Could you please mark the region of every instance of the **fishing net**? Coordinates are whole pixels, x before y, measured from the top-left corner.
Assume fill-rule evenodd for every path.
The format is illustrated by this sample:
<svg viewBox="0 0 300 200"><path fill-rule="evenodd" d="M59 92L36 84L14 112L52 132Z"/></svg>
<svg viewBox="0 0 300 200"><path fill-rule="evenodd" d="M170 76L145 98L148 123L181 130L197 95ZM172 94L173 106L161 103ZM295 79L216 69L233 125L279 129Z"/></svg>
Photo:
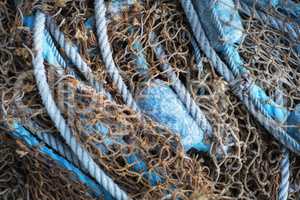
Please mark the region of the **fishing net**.
<svg viewBox="0 0 300 200"><path fill-rule="evenodd" d="M30 150L21 141L15 141L10 138L1 137L0 154L1 154L0 169L1 180L0 189L1 199L5 200L16 199L36 199L34 200L43 199L73 199L88 200L95 199L88 195L86 187L79 182L74 180L74 176L64 169L58 166L49 158L34 150Z"/></svg>
<svg viewBox="0 0 300 200"><path fill-rule="evenodd" d="M141 120L138 115L126 106L106 72L99 52L94 26L90 27L86 22L94 17L93 1L45 1L42 8L47 14L51 15L69 40L76 44L81 55L91 68L97 80L102 81L106 90L114 97L115 103L97 93L83 81L79 81L71 77L58 78L53 66L46 64L48 80L58 105L77 138L87 149L97 163L132 197L138 199L158 199L162 198L199 199L277 199L280 180L280 163L282 156L280 144L263 128L245 108L232 92L229 86L218 74L202 52L200 57L201 67L194 56L194 50L191 44L193 37L184 13L179 2L171 1L127 1L117 10L112 2L107 3L108 33L114 59L121 75L129 89L137 99L142 90L150 86L153 79L159 79L169 86L173 84L165 71L160 70L160 63L167 61L179 79L186 87L213 127L213 133L216 137L209 153L185 152L179 138L168 129L148 118ZM18 4L17 10L11 1L0 3L0 16L5 16L0 22L0 36L1 40L0 57L0 90L1 106L0 125L17 117L33 132L37 129L25 121L31 120L39 125L41 131L46 131L59 136L41 102L32 71L32 34L29 28L22 26L23 16L32 15L32 9L42 6L37 2L29 2ZM299 102L299 69L300 59L297 50L298 43L282 30L275 29L257 16L258 11L282 20L286 23L292 21L283 12L268 5L261 11L256 5L256 1L248 6L251 12L247 14L239 1L234 1L236 10L240 14L243 27L243 40L235 45L247 68L257 84L275 101L281 95L283 104L291 113ZM300 181L299 158L291 153L289 199L299 199ZM134 170L135 164L144 161L150 172L161 178L158 185L152 187L149 174ZM150 36L153 31L166 53L163 61L157 57ZM147 75L142 74L136 63L136 55L143 58L143 64L147 69ZM227 155L218 156L219 147L223 144L231 147ZM43 159L31 160L28 166L43 163ZM127 162L131 155L138 155L138 159L131 163ZM79 186L75 193L82 194L83 187ZM56 193L44 193L54 195L61 195L66 192ZM9 148L12 153L17 147L13 146ZM30 195L35 194L33 190L28 190ZM50 170L44 165L44 171ZM68 188L71 195L74 192ZM59 189L65 191L66 187Z"/></svg>

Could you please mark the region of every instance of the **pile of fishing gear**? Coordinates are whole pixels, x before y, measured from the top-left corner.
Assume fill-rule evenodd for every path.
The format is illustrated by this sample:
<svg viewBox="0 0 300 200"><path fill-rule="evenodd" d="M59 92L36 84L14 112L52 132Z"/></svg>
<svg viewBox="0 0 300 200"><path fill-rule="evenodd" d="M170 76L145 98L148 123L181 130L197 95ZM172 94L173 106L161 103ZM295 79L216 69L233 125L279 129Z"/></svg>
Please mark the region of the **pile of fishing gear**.
<svg viewBox="0 0 300 200"><path fill-rule="evenodd" d="M109 200L146 199L193 199L198 200L219 199L300 200L300 0L154 0L37 0L33 1L13 0L3 0L0 4L0 200L31 199L35 200L74 199L86 200L99 199Z"/></svg>

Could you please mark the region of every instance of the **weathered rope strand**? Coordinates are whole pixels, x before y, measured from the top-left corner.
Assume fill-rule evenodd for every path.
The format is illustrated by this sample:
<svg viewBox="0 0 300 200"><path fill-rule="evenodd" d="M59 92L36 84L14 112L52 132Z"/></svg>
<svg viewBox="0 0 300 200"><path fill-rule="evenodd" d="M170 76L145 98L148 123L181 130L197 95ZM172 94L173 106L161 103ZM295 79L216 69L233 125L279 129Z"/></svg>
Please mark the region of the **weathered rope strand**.
<svg viewBox="0 0 300 200"><path fill-rule="evenodd" d="M101 54L105 64L106 69L111 78L113 82L117 88L127 106L128 106L139 113L140 113L140 109L138 108L137 104L133 98L132 94L131 94L123 80L114 62L111 49L108 38L107 31L107 24L105 16L106 10L105 5L103 0L95 0L95 10L96 28L98 44L99 45Z"/></svg>
<svg viewBox="0 0 300 200"><path fill-rule="evenodd" d="M65 69L67 67L67 63L66 63L64 58L61 55L57 49L54 43L50 34L46 29L45 32L44 30L46 40L50 46L54 54L54 55L58 62L61 67L62 67L61 70Z"/></svg>
<svg viewBox="0 0 300 200"><path fill-rule="evenodd" d="M192 46L195 59L197 70L198 68L198 70L200 74L203 70L203 66L201 56L201 52L196 41L195 40L195 39L192 35L191 38L192 36L191 41Z"/></svg>
<svg viewBox="0 0 300 200"><path fill-rule="evenodd" d="M96 89L96 91L102 93L109 98L111 98L111 95L107 93L104 89L102 84L96 80L90 68L87 64L81 57L76 48L72 43L66 40L65 37L64 33L61 32L53 20L48 16L46 18L46 24L51 34L55 39L57 42L65 52L72 62L83 75L85 79L89 81L90 85Z"/></svg>
<svg viewBox="0 0 300 200"><path fill-rule="evenodd" d="M38 138L57 152L67 160L76 166L82 169L82 166L79 161L78 158L64 142L57 137L54 137L51 133L43 132L35 132L35 134ZM85 170L84 170L82 171L87 171Z"/></svg>
<svg viewBox="0 0 300 200"><path fill-rule="evenodd" d="M189 0L181 0L181 4L185 12L191 27L196 39L200 46L202 50L210 60L218 73L223 76L226 81L232 84L234 80L232 75L230 71L227 67L219 57L214 50L210 45L196 13L191 1ZM247 108L251 113L275 138L292 151L299 154L300 152L300 144L296 140L291 137L282 129L278 123L271 119L266 117L255 109L255 105L253 104L252 99L250 100L246 93L240 92L235 93L241 100Z"/></svg>
<svg viewBox="0 0 300 200"><path fill-rule="evenodd" d="M224 52L225 55L228 62L228 65L232 72L235 77L239 76L241 72L240 73L240 68L236 62L235 61L232 55L234 53L230 47L226 42L227 41L223 41L223 37L225 36L221 23L218 17L214 8L213 7L208 11L210 14L211 22L216 28L218 33L221 37L221 41ZM213 1L215 0L211 0L209 1Z"/></svg>
<svg viewBox="0 0 300 200"><path fill-rule="evenodd" d="M210 135L212 135L212 128L210 124L201 110L197 105L185 87L178 78L169 63L165 60L164 59L166 55L165 54L163 47L158 41L156 36L154 32L150 33L150 39L152 44L156 46L153 47L156 57L163 62L160 65L161 70L166 73L167 76L170 80L172 82L171 87L174 89L182 103L183 103L190 114L194 119L202 130Z"/></svg>
<svg viewBox="0 0 300 200"><path fill-rule="evenodd" d="M207 38L198 18L196 12L192 3L190 0L181 0L181 4L186 14L186 16L190 24L191 28L195 34L194 35L195 38L202 50L205 54L210 60L215 67L219 74L222 75L227 82L232 82L234 78L232 73L228 68L222 61L218 56L211 46Z"/></svg>
<svg viewBox="0 0 300 200"><path fill-rule="evenodd" d="M103 186L105 190L109 192L114 197L119 200L124 200L129 198L126 193L115 184L111 178L106 175L104 171L99 168L99 167L91 157L87 151L79 144L74 136L56 105L52 96L49 86L47 82L42 51L43 53L43 47L42 43L44 35L43 33L45 28L45 15L38 11L36 14L36 18L34 26L34 33L33 37L34 43L34 49L36 53L33 62L34 70L34 74L36 78L37 85L43 102L50 117L56 127L60 132L62 136L71 149L78 157L83 166L98 183Z"/></svg>
<svg viewBox="0 0 300 200"><path fill-rule="evenodd" d="M289 153L287 148L283 147L282 150L282 160L280 161L281 175L281 180L279 188L279 195L278 199L281 200L286 200L288 199L289 181L289 164L290 166L289 159Z"/></svg>

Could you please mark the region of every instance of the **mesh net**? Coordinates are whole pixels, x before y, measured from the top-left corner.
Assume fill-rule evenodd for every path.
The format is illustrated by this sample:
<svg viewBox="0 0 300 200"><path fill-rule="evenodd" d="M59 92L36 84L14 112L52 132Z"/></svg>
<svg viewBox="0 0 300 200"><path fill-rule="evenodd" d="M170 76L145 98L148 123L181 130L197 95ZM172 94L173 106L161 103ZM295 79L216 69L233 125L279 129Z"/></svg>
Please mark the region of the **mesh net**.
<svg viewBox="0 0 300 200"><path fill-rule="evenodd" d="M32 71L32 40L30 30L21 25L22 17L32 14L33 8L41 7L45 12L52 16L69 39L76 44L81 55L91 67L97 79L104 82L105 87L112 95L117 102L112 102L98 94L84 83L68 77L59 80L52 66L46 64L49 82L54 92L56 100L78 140L82 142L99 165L127 192L136 199L155 199L165 197L168 190L174 197L197 199L276 199L280 181L280 161L282 157L279 144L261 127L232 93L228 85L217 73L205 55L200 56L204 68L200 71L196 64L191 43L192 38L188 23L179 2L171 1L134 1L123 5L121 10L115 11L112 3L108 3L108 33L113 52L114 59L126 84L134 96L138 96L140 91L149 85L151 80L158 78L172 85L165 72L158 70L162 60L157 59L148 33L155 32L166 53L166 59L178 77L186 87L199 107L203 110L213 127L214 133L219 139L213 142L210 156L193 152L185 153L178 138L167 129L147 118L142 122L134 112L124 105L122 100L106 73L97 45L97 40L94 29L86 28L84 22L94 15L93 1L45 1L43 6L33 2L20 3L17 9L12 1L0 3L0 14L5 17L0 20L0 96L1 108L0 122L6 122L15 117L21 118L26 126L26 120L31 119L41 126L42 130L58 134L46 113L39 97ZM269 5L260 10L254 1L248 6L251 12L247 15L239 2L235 1L237 10L241 16L243 28L243 40L235 45L244 61L244 65L250 72L255 81L275 101L279 90L283 95L284 105L291 112L299 102L299 55L296 51L297 43L285 32L274 28L258 17L256 12L263 12L286 23L293 21L291 16L287 17L281 10L275 9ZM151 186L145 173L133 171L134 164L128 164L127 159L132 154L138 155L146 164L149 170L158 174L164 181L156 187ZM299 158L291 153L291 183L289 199L299 199ZM142 51L135 48L135 42L141 43L148 69L148 77L140 75L136 67L134 56ZM227 156L220 158L214 156L220 143L228 144L228 138L234 142ZM108 127L108 134L104 136L93 131L87 133L87 127L95 127L100 123ZM44 163L39 160L30 162ZM106 149L105 153L98 148Z"/></svg>
<svg viewBox="0 0 300 200"><path fill-rule="evenodd" d="M50 159L37 152L37 151L28 149L21 141L15 141L10 138L2 137L1 139L0 152L1 156L0 165L0 174L1 180L0 189L1 199L9 200L12 199L32 199L36 200L41 199L49 199L53 200L58 199L71 199L90 200L94 199L87 194L87 188L83 185L75 180L73 175L66 170L59 167Z"/></svg>

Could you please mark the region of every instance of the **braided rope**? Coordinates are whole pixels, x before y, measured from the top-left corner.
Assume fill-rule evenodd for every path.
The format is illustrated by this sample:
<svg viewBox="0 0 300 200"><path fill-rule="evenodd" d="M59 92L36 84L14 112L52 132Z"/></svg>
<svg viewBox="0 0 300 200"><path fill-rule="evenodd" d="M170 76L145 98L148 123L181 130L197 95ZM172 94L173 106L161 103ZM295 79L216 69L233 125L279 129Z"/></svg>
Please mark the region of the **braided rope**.
<svg viewBox="0 0 300 200"><path fill-rule="evenodd" d="M106 96L111 99L111 95L104 90L103 85L96 80L90 68L87 64L81 57L76 48L73 44L65 39L65 35L59 29L55 23L51 18L51 17L47 16L46 19L46 24L51 34L65 52L72 62L83 75L84 76L86 80L88 80L91 86L97 90L95 91L102 93Z"/></svg>
<svg viewBox="0 0 300 200"><path fill-rule="evenodd" d="M274 28L278 30L283 31L287 33L296 41L298 41L300 36L300 31L299 27L295 24L290 22L288 23L276 18L266 14L264 12L258 11L254 9L251 9L251 6L250 6L246 3L242 1L240 2L239 3L240 7L239 10L251 17L251 16L255 16L253 17L263 21L264 23L269 24Z"/></svg>
<svg viewBox="0 0 300 200"><path fill-rule="evenodd" d="M42 12L37 12L34 27L34 33L33 37L34 41L34 47L36 55L33 61L34 70L34 74L36 78L37 84L42 100L51 119L54 123L57 129L60 131L61 135L82 164L83 166L98 183L103 186L105 190L112 194L112 196L119 200L124 200L129 198L126 193L115 184L111 178L106 175L104 171L99 168L99 167L91 157L87 151L78 143L75 136L73 136L71 130L68 126L56 105L53 98L48 84L46 79L46 75L43 61L44 61L42 53L43 49L42 43L44 35L43 33L45 28L45 16Z"/></svg>
<svg viewBox="0 0 300 200"><path fill-rule="evenodd" d="M280 163L281 173L281 180L279 188L279 194L278 199L281 200L287 200L288 198L289 180L289 153L287 149L288 148L283 147L282 150L283 157Z"/></svg>
<svg viewBox="0 0 300 200"><path fill-rule="evenodd" d="M140 110L137 105L132 95L128 89L121 76L113 60L111 48L108 40L106 20L105 16L106 10L105 5L103 0L95 0L95 10L96 28L98 43L102 57L104 61L106 69L112 80L122 97L125 103L131 108L139 113L140 113Z"/></svg>
<svg viewBox="0 0 300 200"><path fill-rule="evenodd" d="M212 128L210 124L201 110L197 105L193 99L190 94L182 83L178 78L169 63L164 59L165 57L165 53L163 47L158 41L156 36L154 32L150 32L150 40L153 45L155 45L154 50L156 57L162 62L160 65L161 70L165 72L167 76L171 81L172 82L171 86L175 91L177 94L179 98L183 103L190 114L192 116L199 126L203 131L208 133L208 134L212 135Z"/></svg>
<svg viewBox="0 0 300 200"><path fill-rule="evenodd" d="M227 67L219 57L214 50L210 45L206 36L201 26L201 24L193 7L191 0L181 0L181 4L185 12L189 22L192 30L195 35L195 37L200 46L202 50L211 61L213 65L221 76L223 76L225 80L231 84L234 82L233 76ZM300 144L294 139L287 134L285 130L280 127L277 122L276 122L270 118L268 118L259 112L255 110L255 106L251 100L249 102L249 98L246 94L250 91L242 92L236 92L233 90L238 97L239 97L246 107L251 113L276 139L286 146L292 151L299 154L300 152ZM259 104L261 103L255 102Z"/></svg>

